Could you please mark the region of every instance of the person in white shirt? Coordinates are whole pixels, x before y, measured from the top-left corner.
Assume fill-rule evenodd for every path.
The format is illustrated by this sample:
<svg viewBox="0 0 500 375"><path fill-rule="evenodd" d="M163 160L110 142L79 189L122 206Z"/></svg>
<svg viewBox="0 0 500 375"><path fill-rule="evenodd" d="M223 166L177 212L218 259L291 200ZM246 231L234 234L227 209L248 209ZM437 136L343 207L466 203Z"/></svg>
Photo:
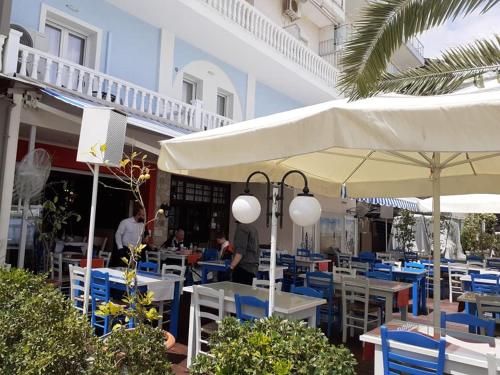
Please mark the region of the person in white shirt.
<svg viewBox="0 0 500 375"><path fill-rule="evenodd" d="M143 208L137 205L134 209L133 216L121 221L115 235L115 240L117 248L113 253L112 262L113 266L122 266L124 265L121 259L124 257L129 258L129 245L134 247L142 242L142 238L144 233L144 221L145 213Z"/></svg>

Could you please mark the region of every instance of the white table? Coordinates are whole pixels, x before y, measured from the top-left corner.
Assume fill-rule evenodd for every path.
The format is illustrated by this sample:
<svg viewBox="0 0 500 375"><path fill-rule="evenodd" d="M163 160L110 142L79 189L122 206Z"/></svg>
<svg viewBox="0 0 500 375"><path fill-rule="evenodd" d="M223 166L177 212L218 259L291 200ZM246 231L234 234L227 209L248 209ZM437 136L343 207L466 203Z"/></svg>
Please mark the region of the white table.
<svg viewBox="0 0 500 375"><path fill-rule="evenodd" d="M326 300L278 291L275 292L275 303L274 314L280 316L295 320L307 320L310 327L316 327L316 307L326 303ZM226 281L203 285L203 287L224 291L224 299L225 303L224 312L235 314L236 312L234 294L254 296L262 300L268 300L269 294L269 290L262 288L255 288L251 286ZM194 302L194 298L191 299L189 322L189 331L187 357L187 365L190 366L195 354L195 347L196 321L194 317L195 309ZM193 293L193 287L189 286L182 289L186 292Z"/></svg>
<svg viewBox="0 0 500 375"><path fill-rule="evenodd" d="M181 262L181 266L184 267L186 266L187 262L188 255L181 254L179 253L173 252L170 250L164 249L160 249L159 251L161 259L162 260L171 259L180 260Z"/></svg>
<svg viewBox="0 0 500 375"><path fill-rule="evenodd" d="M311 260L310 258L306 257L296 257L296 265L302 267L307 267L309 272L314 272L317 264L324 263L331 263L331 259L317 259ZM266 263L268 264L270 262L270 258L260 258L260 263Z"/></svg>
<svg viewBox="0 0 500 375"><path fill-rule="evenodd" d="M488 366L485 351L495 351L495 339L464 332L452 332L451 330L443 331L447 340L444 371L446 374L461 375L486 375ZM383 358L380 331L380 327L360 336L360 340L364 342L373 344L375 348L374 375L384 375ZM408 322L394 320L385 325L390 329L402 329L402 328L434 337L434 328L425 324L411 323L410 327ZM410 352L424 359L428 359L436 351L398 343L393 343L394 347L401 350L401 352ZM464 346L460 346L454 343L457 337L462 341L470 341L476 343L468 347ZM471 350L477 348L478 343L483 342L484 347L482 351ZM487 343L490 342L493 348Z"/></svg>

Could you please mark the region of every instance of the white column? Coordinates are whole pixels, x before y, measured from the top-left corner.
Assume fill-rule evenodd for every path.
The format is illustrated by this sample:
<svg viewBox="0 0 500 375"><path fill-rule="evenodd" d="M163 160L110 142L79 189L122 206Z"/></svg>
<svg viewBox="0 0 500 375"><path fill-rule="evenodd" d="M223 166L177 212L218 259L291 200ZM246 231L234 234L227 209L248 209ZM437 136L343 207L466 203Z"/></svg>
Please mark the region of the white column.
<svg viewBox="0 0 500 375"><path fill-rule="evenodd" d="M11 29L4 48L3 55L3 73L12 74L17 72L18 56L20 44L20 40L22 33L16 30Z"/></svg>
<svg viewBox="0 0 500 375"><path fill-rule="evenodd" d="M27 222L28 212L30 208L30 198L24 200L23 204L22 221L20 238L20 242L18 258L18 263L17 268L24 268L25 254L27 238ZM30 136L28 150L28 154L35 149L36 135L36 126L32 125L30 129Z"/></svg>
<svg viewBox="0 0 500 375"><path fill-rule="evenodd" d="M273 314L275 302L275 279L276 257L277 242L278 224L278 220L276 214L278 211L278 204L277 197L279 193L279 189L278 186L273 186L272 194L271 227L271 249L270 260L269 279L270 283L269 290L269 317Z"/></svg>
<svg viewBox="0 0 500 375"><path fill-rule="evenodd" d="M0 266L5 264L8 238L8 233L10 218L16 162L17 148L19 134L20 120L23 98L22 94L15 92L13 95L13 101L14 105L11 107L6 137L5 156L3 167L3 178L2 193L0 203Z"/></svg>
<svg viewBox="0 0 500 375"><path fill-rule="evenodd" d="M99 165L95 163L93 173L93 187L92 192L91 207L89 227L88 243L87 252L87 263L85 279L84 302L83 311L83 315L87 315L90 288L91 272L92 268L93 248L94 237L95 223L96 209L96 205L98 190Z"/></svg>
<svg viewBox="0 0 500 375"><path fill-rule="evenodd" d="M245 119L248 120L253 119L255 116L255 99L256 85L256 81L255 76L249 73L247 76L247 83L246 98Z"/></svg>
<svg viewBox="0 0 500 375"><path fill-rule="evenodd" d="M158 92L163 95L171 96L172 97L176 97L173 92L173 81L174 59L175 35L165 29L161 29L160 39L161 46L159 59L158 86Z"/></svg>
<svg viewBox="0 0 500 375"><path fill-rule="evenodd" d="M433 240L434 274L433 281L434 285L433 289L434 309L433 314L434 328L440 328L440 286L441 279L440 276L440 259L441 255L440 240L440 176L441 172L440 161L440 153L435 153L433 159L432 181L433 185Z"/></svg>

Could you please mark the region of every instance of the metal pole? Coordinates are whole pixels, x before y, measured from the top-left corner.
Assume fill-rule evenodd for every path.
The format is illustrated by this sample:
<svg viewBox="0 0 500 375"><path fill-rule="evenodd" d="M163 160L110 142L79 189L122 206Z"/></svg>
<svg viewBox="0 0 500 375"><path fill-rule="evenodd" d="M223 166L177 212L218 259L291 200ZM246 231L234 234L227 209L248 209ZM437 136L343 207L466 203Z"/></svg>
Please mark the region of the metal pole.
<svg viewBox="0 0 500 375"><path fill-rule="evenodd" d="M270 284L269 291L269 316L272 316L274 309L275 301L275 278L276 256L277 242L278 222L276 214L278 211L278 204L277 197L279 193L279 189L277 186L273 186L272 194L271 225L271 254L270 259L269 280Z"/></svg>
<svg viewBox="0 0 500 375"><path fill-rule="evenodd" d="M385 250L387 254L388 250L388 241L389 243L388 236L388 221L386 217L385 222Z"/></svg>
<svg viewBox="0 0 500 375"><path fill-rule="evenodd" d="M20 244L18 258L18 263L17 268L24 268L25 254L26 245L27 239L27 227L28 221L27 223L28 212L30 208L30 197L25 198L23 203L22 220L20 239ZM30 129L30 136L28 149L28 153L35 149L36 133L36 126L32 125Z"/></svg>
<svg viewBox="0 0 500 375"><path fill-rule="evenodd" d="M434 274L433 281L434 285L433 290L434 307L433 316L434 326L437 330L440 326L440 302L441 298L440 287L441 276L440 267L441 250L440 245L440 175L441 171L440 162L440 153L435 153L433 159L432 181L433 187L433 241L434 271L433 269Z"/></svg>
<svg viewBox="0 0 500 375"><path fill-rule="evenodd" d="M86 315L88 310L88 306L90 286L93 252L94 233L95 227L96 205L98 189L99 165L95 163L93 174L93 184L91 206L90 218L89 227L88 244L87 251L87 263L85 279L84 303L83 310L83 314Z"/></svg>

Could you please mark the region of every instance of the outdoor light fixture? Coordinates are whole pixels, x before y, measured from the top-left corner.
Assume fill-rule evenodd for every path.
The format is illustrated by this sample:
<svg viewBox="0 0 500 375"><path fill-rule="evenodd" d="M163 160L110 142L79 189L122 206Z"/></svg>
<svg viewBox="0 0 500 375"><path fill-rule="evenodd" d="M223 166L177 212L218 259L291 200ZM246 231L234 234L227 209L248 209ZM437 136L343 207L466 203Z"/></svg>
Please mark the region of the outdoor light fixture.
<svg viewBox="0 0 500 375"><path fill-rule="evenodd" d="M269 316L271 316L274 309L276 252L277 242L278 216L280 219L280 227L282 227L284 194L285 179L291 174L296 173L301 175L304 180L304 185L303 192L293 199L289 208L289 213L291 218L294 223L300 226L309 226L315 224L319 219L321 215L321 207L319 202L313 195L309 193L308 182L304 173L298 170L293 170L286 173L278 185L272 184L266 173L259 171L254 172L249 175L246 182L244 193L237 197L232 205L232 213L236 220L241 223L248 224L257 220L261 212L261 206L258 200L254 195L250 194L249 184L251 179L256 175L260 175L264 176L267 182L266 213L266 225L269 226L269 220L271 217L271 247L269 277Z"/></svg>

